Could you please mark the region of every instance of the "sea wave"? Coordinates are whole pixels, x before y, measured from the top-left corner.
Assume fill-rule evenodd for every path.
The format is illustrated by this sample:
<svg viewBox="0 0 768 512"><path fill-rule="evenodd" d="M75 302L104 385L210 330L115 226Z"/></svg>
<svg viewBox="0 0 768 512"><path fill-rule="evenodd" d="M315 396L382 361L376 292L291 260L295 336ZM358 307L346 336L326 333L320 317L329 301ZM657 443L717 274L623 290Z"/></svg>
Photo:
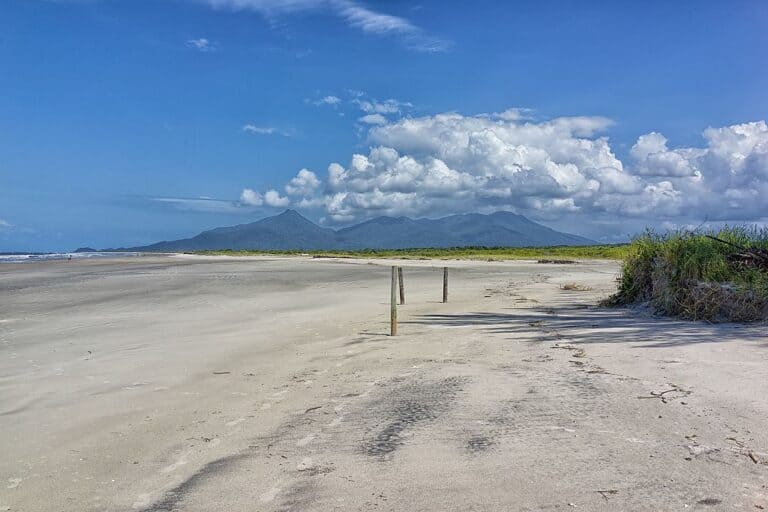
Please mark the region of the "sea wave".
<svg viewBox="0 0 768 512"><path fill-rule="evenodd" d="M0 264L5 263L23 263L45 261L105 258L132 257L141 255L141 253L135 252L82 252L80 253L44 253L12 254L0 254Z"/></svg>

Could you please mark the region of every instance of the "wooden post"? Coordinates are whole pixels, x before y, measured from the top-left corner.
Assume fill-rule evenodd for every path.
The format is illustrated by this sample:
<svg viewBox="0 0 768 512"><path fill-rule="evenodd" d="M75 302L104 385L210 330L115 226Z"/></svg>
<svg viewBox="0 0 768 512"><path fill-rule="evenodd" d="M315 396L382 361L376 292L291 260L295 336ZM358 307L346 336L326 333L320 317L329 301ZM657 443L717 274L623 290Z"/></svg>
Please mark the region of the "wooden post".
<svg viewBox="0 0 768 512"><path fill-rule="evenodd" d="M442 301L443 303L447 303L448 299L448 267L443 267L443 297Z"/></svg>
<svg viewBox="0 0 768 512"><path fill-rule="evenodd" d="M403 271L402 267L398 267L399 294L400 303L401 305L405 304L405 295L403 277Z"/></svg>
<svg viewBox="0 0 768 512"><path fill-rule="evenodd" d="M397 278L396 267L392 265L391 270L391 290L390 331L390 336L395 336L397 333L397 289Z"/></svg>

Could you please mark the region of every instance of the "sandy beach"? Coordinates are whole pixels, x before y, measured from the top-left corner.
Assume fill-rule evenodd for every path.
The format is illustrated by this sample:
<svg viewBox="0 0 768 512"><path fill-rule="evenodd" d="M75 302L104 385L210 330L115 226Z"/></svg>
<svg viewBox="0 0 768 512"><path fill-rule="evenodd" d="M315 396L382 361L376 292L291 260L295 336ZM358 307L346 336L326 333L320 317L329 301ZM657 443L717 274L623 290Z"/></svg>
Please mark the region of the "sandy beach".
<svg viewBox="0 0 768 512"><path fill-rule="evenodd" d="M160 256L123 259L0 264L0 511L338 511L731 510L768 510L768 337L765 326L713 325L656 318L643 311L601 309L594 305L614 290L619 263L590 261L558 266L532 262L403 261L407 303L399 308L399 336L389 337L390 261L263 257L245 258ZM442 265L450 266L449 303L441 303ZM562 289L573 282L579 290Z"/></svg>

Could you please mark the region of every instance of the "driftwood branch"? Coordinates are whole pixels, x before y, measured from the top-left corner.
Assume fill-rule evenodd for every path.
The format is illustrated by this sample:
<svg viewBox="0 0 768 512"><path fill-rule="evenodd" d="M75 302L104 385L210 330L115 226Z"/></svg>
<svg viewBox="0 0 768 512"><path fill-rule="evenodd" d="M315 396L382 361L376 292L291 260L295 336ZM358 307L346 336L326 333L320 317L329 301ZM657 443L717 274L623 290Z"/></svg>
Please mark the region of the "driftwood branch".
<svg viewBox="0 0 768 512"><path fill-rule="evenodd" d="M760 248L747 248L711 235L706 234L703 236L737 249L741 252L727 255L728 262L733 265L746 268L751 268L768 271L768 250Z"/></svg>
<svg viewBox="0 0 768 512"><path fill-rule="evenodd" d="M704 236L715 241L734 247L740 250L745 251L750 250L746 248L737 244L719 238L712 235L706 234L704 234Z"/></svg>

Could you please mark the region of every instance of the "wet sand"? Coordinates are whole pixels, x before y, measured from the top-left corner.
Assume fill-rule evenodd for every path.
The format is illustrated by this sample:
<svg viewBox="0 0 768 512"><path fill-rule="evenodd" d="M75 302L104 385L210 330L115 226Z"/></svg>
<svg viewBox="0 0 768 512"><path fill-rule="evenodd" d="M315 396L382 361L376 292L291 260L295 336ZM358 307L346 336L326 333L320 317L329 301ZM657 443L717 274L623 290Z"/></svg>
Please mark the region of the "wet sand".
<svg viewBox="0 0 768 512"><path fill-rule="evenodd" d="M614 289L618 266L615 262L582 262L572 265L544 265L533 262L450 262L450 301L442 305L442 262L406 261L406 305L399 308L399 337L388 337L389 262L298 258L145 257L122 260L50 262L0 266L0 510L46 511L509 510L758 510L768 507L768 341L765 326L713 325L658 319L639 311L601 309L592 305ZM562 290L564 283L584 284L586 291Z"/></svg>

